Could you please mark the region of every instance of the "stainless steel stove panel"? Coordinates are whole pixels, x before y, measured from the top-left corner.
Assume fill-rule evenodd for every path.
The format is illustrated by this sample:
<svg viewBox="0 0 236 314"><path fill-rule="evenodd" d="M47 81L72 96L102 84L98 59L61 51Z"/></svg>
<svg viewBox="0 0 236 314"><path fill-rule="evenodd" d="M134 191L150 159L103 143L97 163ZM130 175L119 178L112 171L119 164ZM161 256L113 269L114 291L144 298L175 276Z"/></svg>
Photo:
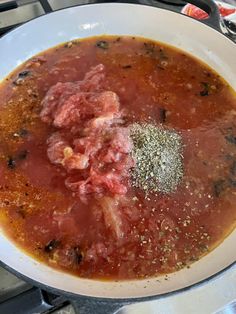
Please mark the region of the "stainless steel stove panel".
<svg viewBox="0 0 236 314"><path fill-rule="evenodd" d="M95 3L97 1L95 0L66 0L66 7L68 7L78 5L91 3ZM50 0L48 1L51 6L53 10L57 10L60 9L65 8L65 0Z"/></svg>
<svg viewBox="0 0 236 314"><path fill-rule="evenodd" d="M0 303L3 301L13 297L25 291L29 290L29 289L33 287L29 284L19 279L15 276L4 269L0 267Z"/></svg>
<svg viewBox="0 0 236 314"><path fill-rule="evenodd" d="M25 3L23 2L18 3L20 4L18 8L11 10L3 12L0 12L0 28L1 28L7 27L14 24L20 24L45 13L42 7L39 2L35 2L23 4Z"/></svg>

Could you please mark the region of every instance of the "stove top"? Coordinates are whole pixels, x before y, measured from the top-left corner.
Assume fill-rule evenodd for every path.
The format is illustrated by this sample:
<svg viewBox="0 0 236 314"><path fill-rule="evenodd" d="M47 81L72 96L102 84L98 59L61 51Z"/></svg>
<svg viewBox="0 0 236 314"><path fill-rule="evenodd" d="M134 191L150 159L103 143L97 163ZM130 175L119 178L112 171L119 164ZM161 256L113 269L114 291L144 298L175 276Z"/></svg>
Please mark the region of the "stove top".
<svg viewBox="0 0 236 314"><path fill-rule="evenodd" d="M219 276L214 280L206 284L177 295L148 302L128 306L115 313L138 314L155 314L159 313L178 314L208 314L212 313L223 314L229 313L236 314L236 265L233 271L223 276ZM83 302L68 300L63 296L59 296L32 286L32 285L18 278L4 269L0 267L0 314L44 314L48 313L61 314L91 314L89 304ZM91 3L106 2L113 2L108 0L22 0L12 1L10 0L0 0L0 36L15 27L31 19L50 12L67 7ZM161 0L157 1L151 0L132 0L124 1L122 0L118 2L128 2L156 6L180 12L186 2L179 0ZM102 310L98 310L93 313L110 314L115 312L115 307ZM196 307L196 297L198 301Z"/></svg>
<svg viewBox="0 0 236 314"><path fill-rule="evenodd" d="M105 0L55 0L18 0L14 1L8 0L0 0L0 36L2 35L14 27L23 23L31 19L39 16L49 12L68 7L85 4L92 3L106 2ZM159 7L159 6L170 9L180 11L183 6L186 2L179 0L165 0L161 1L143 0L129 0L125 2L141 3L145 4ZM112 0L107 2L116 2L116 1Z"/></svg>

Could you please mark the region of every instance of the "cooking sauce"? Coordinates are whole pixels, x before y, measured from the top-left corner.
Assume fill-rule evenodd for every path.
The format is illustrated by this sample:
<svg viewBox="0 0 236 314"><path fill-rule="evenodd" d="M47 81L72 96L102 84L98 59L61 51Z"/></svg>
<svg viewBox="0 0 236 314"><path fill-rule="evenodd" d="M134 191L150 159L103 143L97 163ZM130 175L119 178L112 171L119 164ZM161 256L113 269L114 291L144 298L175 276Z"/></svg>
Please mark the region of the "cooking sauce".
<svg viewBox="0 0 236 314"><path fill-rule="evenodd" d="M236 126L234 121L236 116L236 96L228 84L216 73L200 61L181 51L166 45L141 38L129 37L103 36L74 41L50 49L27 61L12 73L0 85L0 219L1 227L11 240L35 258L53 267L85 278L118 279L142 278L175 271L189 265L211 250L234 229L236 220ZM47 154L49 136L56 131L56 127L42 121L40 117L42 110L42 101L50 88L57 83L82 81L89 70L101 63L104 67L105 78L102 86L104 90L115 92L119 96L120 110L124 112L125 126L135 122L152 124L177 132L181 137L183 145L183 177L176 190L166 193L148 193L128 183L124 198L102 190L97 198L91 193L84 200L64 184L67 173L63 167L52 163ZM122 234L116 227L122 225Z"/></svg>

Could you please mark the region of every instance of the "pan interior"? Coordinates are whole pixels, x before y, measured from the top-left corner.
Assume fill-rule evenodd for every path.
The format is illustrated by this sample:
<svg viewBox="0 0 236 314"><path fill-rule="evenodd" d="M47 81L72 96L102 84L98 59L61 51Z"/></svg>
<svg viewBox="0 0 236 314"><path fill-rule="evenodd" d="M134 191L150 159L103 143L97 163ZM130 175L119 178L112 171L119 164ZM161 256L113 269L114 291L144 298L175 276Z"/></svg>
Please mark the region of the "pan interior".
<svg viewBox="0 0 236 314"><path fill-rule="evenodd" d="M5 36L0 41L0 47L3 63L0 70L0 79L2 79L18 65L32 56L48 48L69 40L103 34L118 35L131 35L149 38L175 46L184 50L204 61L217 71L236 91L236 84L235 75L236 71L235 54L235 45L218 32L190 18L165 10L143 6L128 4L98 4L71 8L55 12L36 19L16 29ZM112 298L132 298L156 295L178 290L203 280L213 275L235 262L236 256L235 246L236 236L236 230L230 235L216 249L199 261L193 264L190 269L185 269L169 275L147 280L116 282L81 279L58 271L41 264L26 255L12 244L4 235L0 232L0 259L11 268L36 281L57 289L76 294ZM131 20L131 16L136 17Z"/></svg>

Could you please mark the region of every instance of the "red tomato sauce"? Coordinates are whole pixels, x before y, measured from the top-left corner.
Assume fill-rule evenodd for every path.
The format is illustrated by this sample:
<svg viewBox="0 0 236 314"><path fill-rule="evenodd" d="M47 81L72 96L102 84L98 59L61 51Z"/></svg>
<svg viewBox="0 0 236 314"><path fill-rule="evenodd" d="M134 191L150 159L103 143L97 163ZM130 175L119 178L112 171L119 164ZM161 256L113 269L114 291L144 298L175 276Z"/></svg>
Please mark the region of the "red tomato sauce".
<svg viewBox="0 0 236 314"><path fill-rule="evenodd" d="M75 41L52 48L27 61L12 73L0 86L0 223L3 230L16 244L33 257L53 267L85 278L116 279L142 278L175 271L188 266L214 248L234 229L236 220L236 126L234 121L236 114L236 96L228 84L215 72L195 58L169 46L141 38L104 36ZM140 189L132 187L129 181L129 169L134 166L130 153L132 146L128 141L125 127L134 122L146 122L176 130L182 136L184 176L176 191L169 193L146 194ZM68 121L68 106L55 115L55 108L48 114L43 113L46 98L51 92L57 85L56 94L73 89L72 100L78 102L78 81L83 83L90 70L99 65L103 66L102 79L86 89L87 105L83 102L83 113L79 113L78 127L88 133L78 136L71 122L75 117L75 111ZM73 154L68 150L67 161L60 153L75 140ZM103 163L106 172L98 173L99 165L98 161ZM95 169L95 174L87 171L88 164ZM105 127L96 129L102 118ZM88 158L84 158L85 146ZM81 188L81 180L87 182ZM88 107L95 102L100 105ZM56 145L64 149L55 150ZM80 141L86 135L88 140ZM97 90L100 83L102 91ZM107 133L102 133L105 128Z"/></svg>

